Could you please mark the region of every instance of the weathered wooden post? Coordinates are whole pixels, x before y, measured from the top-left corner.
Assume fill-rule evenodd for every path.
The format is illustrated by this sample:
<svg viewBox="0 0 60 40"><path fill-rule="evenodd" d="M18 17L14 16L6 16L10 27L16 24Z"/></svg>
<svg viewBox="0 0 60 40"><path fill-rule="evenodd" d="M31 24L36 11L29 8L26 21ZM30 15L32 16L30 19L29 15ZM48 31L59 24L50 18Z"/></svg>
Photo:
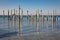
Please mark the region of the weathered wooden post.
<svg viewBox="0 0 60 40"><path fill-rule="evenodd" d="M12 33L12 10L11 10L10 21L10 30Z"/></svg>
<svg viewBox="0 0 60 40"><path fill-rule="evenodd" d="M18 15L19 19L19 33L18 31L19 35L19 40L22 40L22 24L21 15L20 10L21 12L21 9L19 5L19 17Z"/></svg>
<svg viewBox="0 0 60 40"><path fill-rule="evenodd" d="M8 12L8 28L10 31L9 22L9 9ZM9 32L9 31L8 30L8 32Z"/></svg>
<svg viewBox="0 0 60 40"><path fill-rule="evenodd" d="M42 18L42 30L44 26L44 15L42 13L42 9L41 12L42 16L41 14Z"/></svg>
<svg viewBox="0 0 60 40"><path fill-rule="evenodd" d="M48 33L49 29L48 31L48 26L49 18L48 20L49 16L49 11L47 11L46 22L46 30Z"/></svg>
<svg viewBox="0 0 60 40"><path fill-rule="evenodd" d="M40 10L40 33L42 30L42 10Z"/></svg>
<svg viewBox="0 0 60 40"><path fill-rule="evenodd" d="M52 33L54 29L54 11L53 9L52 18Z"/></svg>
<svg viewBox="0 0 60 40"><path fill-rule="evenodd" d="M38 25L37 14L37 10L36 12L36 31L38 34Z"/></svg>
<svg viewBox="0 0 60 40"><path fill-rule="evenodd" d="M14 30L16 33L16 19L15 8L14 11Z"/></svg>

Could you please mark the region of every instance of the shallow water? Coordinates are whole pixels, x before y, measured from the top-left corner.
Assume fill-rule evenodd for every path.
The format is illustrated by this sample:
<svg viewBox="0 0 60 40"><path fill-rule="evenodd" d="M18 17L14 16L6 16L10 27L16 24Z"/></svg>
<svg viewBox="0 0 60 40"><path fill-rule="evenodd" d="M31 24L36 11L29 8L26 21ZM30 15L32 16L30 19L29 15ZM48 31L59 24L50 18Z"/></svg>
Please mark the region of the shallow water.
<svg viewBox="0 0 60 40"><path fill-rule="evenodd" d="M28 35L32 34L32 33L36 33L36 32L60 32L60 17L58 17L58 22L54 21L54 24L52 25L52 21L51 20L53 19L49 18L50 21L46 21L46 17L44 17L44 22L42 22L41 17L39 17L39 21L37 21L37 23L36 23L36 18L34 18L34 22L32 21L32 17L30 17L28 18L29 20L28 21L26 16L23 16L22 23L20 26L22 25L21 30L22 30L22 34L24 35L24 34L27 34ZM8 34L10 36L12 35L12 36L15 35L19 33L19 21L18 21L18 17L16 16L16 21L14 21L14 16L12 17L12 20L8 20L8 16L4 16L4 19L3 16L0 16L0 35L4 36L3 34L5 34L6 37L6 33L10 33L10 34ZM56 25L56 23L59 23ZM54 27L52 28L52 27ZM14 34L15 33L15 34ZM13 34L13 35L12 35ZM2 38L3 38L3 37Z"/></svg>

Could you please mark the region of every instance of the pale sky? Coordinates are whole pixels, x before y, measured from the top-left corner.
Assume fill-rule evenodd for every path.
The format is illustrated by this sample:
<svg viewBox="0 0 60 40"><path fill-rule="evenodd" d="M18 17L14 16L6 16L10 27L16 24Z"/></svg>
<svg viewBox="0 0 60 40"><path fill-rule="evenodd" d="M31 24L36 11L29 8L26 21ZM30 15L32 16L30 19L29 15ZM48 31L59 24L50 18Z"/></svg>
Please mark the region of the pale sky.
<svg viewBox="0 0 60 40"><path fill-rule="evenodd" d="M49 10L49 14L51 14L53 9L56 9L57 11L57 15L60 15L60 0L0 0L0 15L4 14L2 12L2 10L5 10L5 14L7 14L7 10L9 9L9 10L13 9L11 10L16 9L17 11L20 3L21 9L23 9L24 13L23 11L23 14L26 14L26 11L29 10L29 14L35 14L36 12L35 11L39 9L40 10L44 10L42 11L43 13L41 14L46 15L48 10Z"/></svg>

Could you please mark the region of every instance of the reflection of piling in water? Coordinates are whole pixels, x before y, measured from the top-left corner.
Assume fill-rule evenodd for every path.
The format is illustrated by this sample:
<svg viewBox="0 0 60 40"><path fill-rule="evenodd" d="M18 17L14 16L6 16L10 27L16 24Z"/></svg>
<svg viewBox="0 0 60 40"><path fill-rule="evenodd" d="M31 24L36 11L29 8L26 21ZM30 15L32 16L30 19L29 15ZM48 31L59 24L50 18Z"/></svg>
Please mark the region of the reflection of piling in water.
<svg viewBox="0 0 60 40"><path fill-rule="evenodd" d="M58 16L56 16L56 29L58 32Z"/></svg>
<svg viewBox="0 0 60 40"><path fill-rule="evenodd" d="M46 31L48 32L49 31L48 28L48 21L46 21Z"/></svg>
<svg viewBox="0 0 60 40"><path fill-rule="evenodd" d="M10 21L10 31L12 31L12 10L11 10Z"/></svg>
<svg viewBox="0 0 60 40"><path fill-rule="evenodd" d="M14 11L14 31L16 31L16 19L15 8Z"/></svg>
<svg viewBox="0 0 60 40"><path fill-rule="evenodd" d="M58 27L58 16L56 16L56 24Z"/></svg>
<svg viewBox="0 0 60 40"><path fill-rule="evenodd" d="M34 25L34 15L32 15L32 25Z"/></svg>
<svg viewBox="0 0 60 40"><path fill-rule="evenodd" d="M44 16L42 14L42 25L44 22Z"/></svg>

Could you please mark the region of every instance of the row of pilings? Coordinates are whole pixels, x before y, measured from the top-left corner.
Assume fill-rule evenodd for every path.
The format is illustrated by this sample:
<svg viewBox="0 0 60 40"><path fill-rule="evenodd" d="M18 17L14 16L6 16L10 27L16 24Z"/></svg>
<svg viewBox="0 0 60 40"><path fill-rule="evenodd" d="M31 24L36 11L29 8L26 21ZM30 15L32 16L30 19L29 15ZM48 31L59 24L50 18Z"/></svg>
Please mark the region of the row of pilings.
<svg viewBox="0 0 60 40"><path fill-rule="evenodd" d="M27 15L24 16L28 16L26 18L27 19L27 24L29 24L29 21L30 21L30 16L31 16L31 20L32 20L32 26L34 22L34 20L36 21L36 32L38 32L38 22L40 22L40 19L42 23L41 23L42 24L42 27L40 27L40 32L41 31L44 23L44 17L46 17L46 22L47 22L46 31L48 31L48 22L49 22L49 18L51 17L52 18L52 31L55 31L53 30L54 29L54 22L56 22L56 25L58 25L58 16L56 15L56 10L53 10L52 15L39 15L42 14L42 9L39 14L39 9L37 10L35 15L29 15L29 11L27 10ZM8 28L10 28L11 33L13 29L12 29L12 20L13 20L13 18L12 17L14 16L14 31L16 31L16 21L18 19L18 24L19 24L19 27L18 28L19 31L18 31L19 36L22 36L22 21L23 21L23 17L24 15L23 15L23 10L20 8L20 6L19 6L19 11L17 12L17 10L14 9L14 15L11 9L11 12L9 12L10 10L8 10L8 15L7 16L8 16ZM3 20L4 20L5 13L4 14L5 10L3 10ZM49 11L47 12L49 14ZM18 13L18 15L15 14ZM9 15L10 13L11 15ZM17 16L19 17L17 18ZM34 18L36 18L34 19ZM9 26L11 26L9 27ZM21 38L20 39L21 40ZM35 19L36 19L36 20ZM9 22L10 21L10 22Z"/></svg>

